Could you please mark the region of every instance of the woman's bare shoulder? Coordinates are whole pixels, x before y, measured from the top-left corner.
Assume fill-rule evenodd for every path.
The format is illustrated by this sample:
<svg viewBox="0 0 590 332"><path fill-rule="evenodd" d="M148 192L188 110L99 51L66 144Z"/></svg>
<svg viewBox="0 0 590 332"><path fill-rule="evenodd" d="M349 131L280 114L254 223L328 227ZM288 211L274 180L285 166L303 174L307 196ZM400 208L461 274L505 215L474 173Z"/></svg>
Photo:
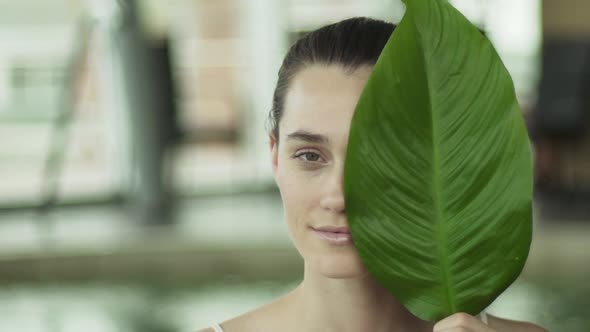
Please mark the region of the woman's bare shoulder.
<svg viewBox="0 0 590 332"><path fill-rule="evenodd" d="M252 332L276 330L276 326L281 324L280 321L284 315L282 315L283 303L282 299L278 299L272 302L225 321L220 324L224 332ZM212 328L207 328L198 332L214 332Z"/></svg>
<svg viewBox="0 0 590 332"><path fill-rule="evenodd" d="M499 331L522 332L549 332L546 329L535 324L527 322L506 319L498 317L492 315L488 315L488 324Z"/></svg>

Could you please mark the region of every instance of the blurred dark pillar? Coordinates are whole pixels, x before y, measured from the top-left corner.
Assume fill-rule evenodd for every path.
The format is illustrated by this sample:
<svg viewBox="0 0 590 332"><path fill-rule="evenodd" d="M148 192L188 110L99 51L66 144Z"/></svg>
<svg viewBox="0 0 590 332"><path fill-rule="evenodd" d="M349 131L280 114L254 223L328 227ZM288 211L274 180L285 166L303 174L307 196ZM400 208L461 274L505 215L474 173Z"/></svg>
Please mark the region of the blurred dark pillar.
<svg viewBox="0 0 590 332"><path fill-rule="evenodd" d="M557 202L556 214L566 214L571 212L579 216L587 217L590 212L588 201L590 197L590 12L590 0L543 0L543 36L542 75L537 106L533 114L533 137L536 147L536 160L537 190L541 193L549 195L552 201Z"/></svg>
<svg viewBox="0 0 590 332"><path fill-rule="evenodd" d="M136 219L146 224L164 224L172 222L172 190L167 184L165 173L166 152L174 141L176 134L174 103L174 96L167 40L150 40L142 33L138 17L138 3L134 0L121 1L120 25L114 36L116 48L115 53L122 71L124 94L128 113L131 157L128 173L131 177L127 190L128 198Z"/></svg>
<svg viewBox="0 0 590 332"><path fill-rule="evenodd" d="M536 129L542 136L560 139L578 140L587 134L589 123L589 115L590 111L586 103L586 97L590 92L588 88L588 80L590 76L590 1L584 0L543 0L543 35L542 78L539 93L539 101L536 114Z"/></svg>

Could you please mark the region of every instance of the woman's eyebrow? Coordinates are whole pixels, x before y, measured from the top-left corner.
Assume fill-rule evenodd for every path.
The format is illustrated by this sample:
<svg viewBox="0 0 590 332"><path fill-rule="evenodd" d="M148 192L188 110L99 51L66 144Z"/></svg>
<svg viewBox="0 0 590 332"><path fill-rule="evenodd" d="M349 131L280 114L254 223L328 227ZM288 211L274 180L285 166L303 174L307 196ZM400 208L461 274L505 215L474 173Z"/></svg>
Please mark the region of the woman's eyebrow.
<svg viewBox="0 0 590 332"><path fill-rule="evenodd" d="M326 144L330 143L327 137L322 135L313 133L305 130L299 130L287 135L287 141L294 140L300 140L313 143L318 143Z"/></svg>

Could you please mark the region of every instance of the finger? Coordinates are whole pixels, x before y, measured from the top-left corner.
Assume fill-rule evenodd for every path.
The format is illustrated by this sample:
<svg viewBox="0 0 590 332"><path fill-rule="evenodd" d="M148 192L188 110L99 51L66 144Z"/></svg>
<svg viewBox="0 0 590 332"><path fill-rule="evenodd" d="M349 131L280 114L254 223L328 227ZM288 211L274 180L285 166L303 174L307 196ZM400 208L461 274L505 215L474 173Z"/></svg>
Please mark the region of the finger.
<svg viewBox="0 0 590 332"><path fill-rule="evenodd" d="M470 328L472 329L479 328L478 331L482 328L486 327L479 319L470 315L466 313L460 312L462 313L456 313L436 323L433 330L434 332L443 331L446 329L463 327L464 328Z"/></svg>
<svg viewBox="0 0 590 332"><path fill-rule="evenodd" d="M451 328L450 328L442 330L432 330L435 332L475 332L475 331L468 328L462 327L453 327Z"/></svg>

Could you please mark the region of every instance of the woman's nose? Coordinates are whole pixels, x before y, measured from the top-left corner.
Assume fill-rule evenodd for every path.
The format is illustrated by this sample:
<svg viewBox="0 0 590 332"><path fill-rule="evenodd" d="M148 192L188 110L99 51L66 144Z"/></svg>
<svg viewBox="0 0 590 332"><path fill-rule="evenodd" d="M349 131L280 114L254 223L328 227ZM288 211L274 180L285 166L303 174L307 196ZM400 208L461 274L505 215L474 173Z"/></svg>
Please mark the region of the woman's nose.
<svg viewBox="0 0 590 332"><path fill-rule="evenodd" d="M343 166L341 169L331 174L325 185L324 192L321 200L320 205L323 209L330 210L337 213L344 213L345 209L345 205L343 183Z"/></svg>

